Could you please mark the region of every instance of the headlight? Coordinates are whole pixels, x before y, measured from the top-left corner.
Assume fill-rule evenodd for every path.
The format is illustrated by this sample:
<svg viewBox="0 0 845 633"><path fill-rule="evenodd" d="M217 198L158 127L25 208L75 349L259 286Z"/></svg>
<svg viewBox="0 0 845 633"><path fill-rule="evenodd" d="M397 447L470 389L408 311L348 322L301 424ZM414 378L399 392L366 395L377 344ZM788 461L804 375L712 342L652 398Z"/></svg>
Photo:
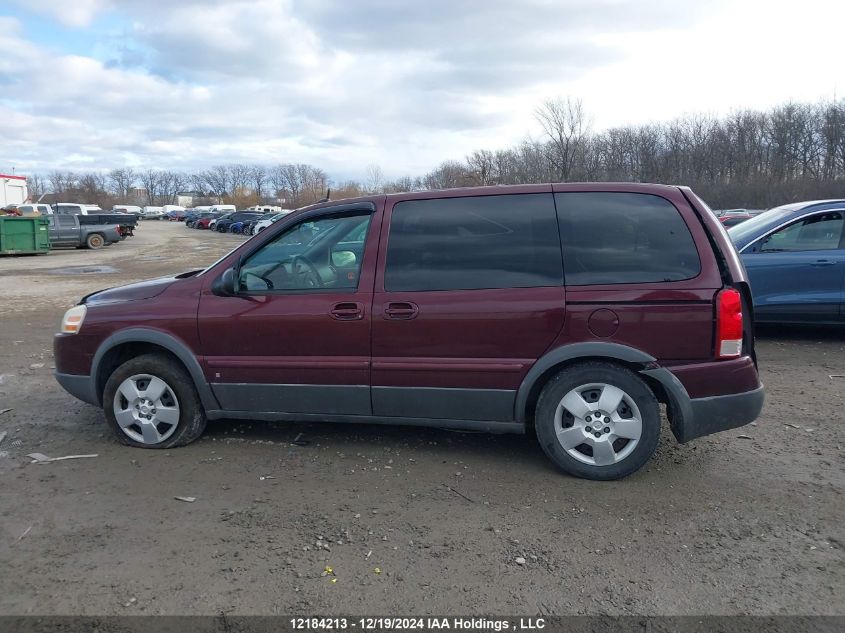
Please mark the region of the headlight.
<svg viewBox="0 0 845 633"><path fill-rule="evenodd" d="M87 309L85 305L77 305L66 312L62 320L61 329L61 333L72 334L78 333L82 325L87 312Z"/></svg>

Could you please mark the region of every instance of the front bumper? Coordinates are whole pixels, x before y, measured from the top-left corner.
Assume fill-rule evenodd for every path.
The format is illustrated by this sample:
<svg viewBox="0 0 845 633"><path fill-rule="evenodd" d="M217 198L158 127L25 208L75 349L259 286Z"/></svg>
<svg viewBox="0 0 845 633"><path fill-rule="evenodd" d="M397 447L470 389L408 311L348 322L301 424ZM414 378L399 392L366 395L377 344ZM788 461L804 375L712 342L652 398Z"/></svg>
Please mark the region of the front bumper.
<svg viewBox="0 0 845 633"><path fill-rule="evenodd" d="M99 400L97 396L94 381L89 375L81 375L67 374L56 372L55 376L60 385L70 394L80 400L98 407L100 406Z"/></svg>
<svg viewBox="0 0 845 633"><path fill-rule="evenodd" d="M666 394L668 415L672 431L679 443L685 443L697 438L746 425L755 420L762 410L764 402L764 389L762 385L748 391L733 394L696 398L690 398L684 386L674 374L665 368L644 370L642 374L658 381L663 387Z"/></svg>

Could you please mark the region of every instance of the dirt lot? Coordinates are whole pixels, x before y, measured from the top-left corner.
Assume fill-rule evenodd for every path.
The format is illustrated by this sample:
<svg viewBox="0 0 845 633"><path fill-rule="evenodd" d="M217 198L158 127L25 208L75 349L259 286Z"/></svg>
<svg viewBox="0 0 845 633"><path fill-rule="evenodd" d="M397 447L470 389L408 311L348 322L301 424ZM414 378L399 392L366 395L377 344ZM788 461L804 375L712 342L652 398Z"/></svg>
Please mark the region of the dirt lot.
<svg viewBox="0 0 845 633"><path fill-rule="evenodd" d="M658 453L645 469L624 481L604 483L575 480L555 472L533 438L366 426L214 422L197 444L167 452L126 448L113 441L101 412L68 396L52 379L51 339L64 310L91 290L207 265L242 238L190 230L179 224L145 222L134 239L96 252L71 250L40 257L0 258L0 411L0 466L0 614L272 614L276 613L773 614L845 614L845 420L845 379L828 376L845 373L845 331L766 330L757 348L768 400L758 424L678 447L666 428ZM38 465L24 456L33 451L53 456L96 453L98 457ZM111 267L65 274L69 267ZM175 500L174 496L195 496L193 504Z"/></svg>

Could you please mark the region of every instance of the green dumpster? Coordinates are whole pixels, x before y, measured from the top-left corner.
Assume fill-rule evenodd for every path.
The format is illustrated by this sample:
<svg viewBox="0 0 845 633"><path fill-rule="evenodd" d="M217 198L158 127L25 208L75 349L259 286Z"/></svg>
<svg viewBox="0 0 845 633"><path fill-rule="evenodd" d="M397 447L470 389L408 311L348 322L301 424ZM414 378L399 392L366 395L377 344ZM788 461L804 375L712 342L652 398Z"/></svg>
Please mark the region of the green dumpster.
<svg viewBox="0 0 845 633"><path fill-rule="evenodd" d="M28 217L0 216L0 255L27 254L36 254L45 253L50 250L50 245L48 227L49 223L46 217Z"/></svg>

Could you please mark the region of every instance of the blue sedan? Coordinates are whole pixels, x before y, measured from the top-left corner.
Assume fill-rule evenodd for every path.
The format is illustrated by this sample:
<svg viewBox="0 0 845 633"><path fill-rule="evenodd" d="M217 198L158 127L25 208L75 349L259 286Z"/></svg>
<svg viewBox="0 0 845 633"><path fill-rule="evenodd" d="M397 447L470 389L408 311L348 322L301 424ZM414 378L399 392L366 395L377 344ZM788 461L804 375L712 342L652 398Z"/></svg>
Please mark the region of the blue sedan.
<svg viewBox="0 0 845 633"><path fill-rule="evenodd" d="M826 200L791 204L775 208L731 228L728 232L741 256L750 280L756 320L760 322L785 323L816 323L839 324L845 322L845 308L843 304L845 277L845 236L842 231L845 224L845 200Z"/></svg>

